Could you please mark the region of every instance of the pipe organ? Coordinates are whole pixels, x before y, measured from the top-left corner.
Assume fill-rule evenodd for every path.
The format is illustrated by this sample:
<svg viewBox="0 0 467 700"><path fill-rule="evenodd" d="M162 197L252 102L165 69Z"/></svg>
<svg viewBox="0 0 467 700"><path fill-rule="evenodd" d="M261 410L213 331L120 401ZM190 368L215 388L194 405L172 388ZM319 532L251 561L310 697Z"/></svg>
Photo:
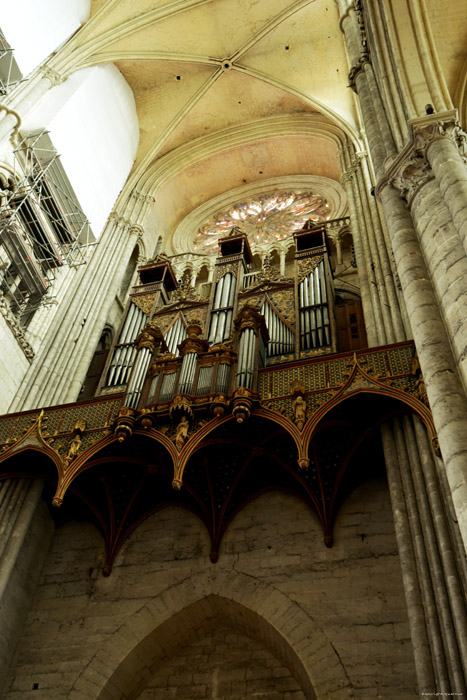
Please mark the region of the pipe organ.
<svg viewBox="0 0 467 700"><path fill-rule="evenodd" d="M332 293L331 278L326 240L324 230L320 229L308 228L295 234L298 290L299 328L300 337L299 346L301 351L307 351L321 348L332 350L335 345L335 322L329 310L329 302Z"/></svg>
<svg viewBox="0 0 467 700"><path fill-rule="evenodd" d="M210 299L197 295L194 287L178 286L168 258L162 256L139 269L139 284L134 288L120 332L100 389L101 394L125 391L125 406L135 410L142 407L170 406L177 401L217 404L220 395L227 401L238 392L256 393L259 373L266 366L337 351L333 301L333 282L324 227L312 226L295 233L296 250L293 276L283 278L267 257L262 270L251 271L252 257L246 235L234 227L229 235L220 241Z"/></svg>
<svg viewBox="0 0 467 700"><path fill-rule="evenodd" d="M230 336L233 314L237 281L232 272L224 272L216 283L212 308L209 335L209 341L213 344L224 341Z"/></svg>
<svg viewBox="0 0 467 700"><path fill-rule="evenodd" d="M300 324L300 349L305 350L331 345L329 309L328 310L326 283L324 265L324 260L319 260L316 265L299 284Z"/></svg>
<svg viewBox="0 0 467 700"><path fill-rule="evenodd" d="M170 353L177 355L178 353L178 346L187 336L186 324L184 322L182 316L178 315L168 329L165 335L165 342Z"/></svg>
<svg viewBox="0 0 467 700"><path fill-rule="evenodd" d="M261 312L265 319L266 326L268 330L270 339L266 349L268 357L287 355L294 353L295 347L295 333L293 327L285 322L280 316L276 309L272 305L268 297L261 307Z"/></svg>
<svg viewBox="0 0 467 700"><path fill-rule="evenodd" d="M116 346L113 351L106 381L106 387L111 388L125 386L128 380L129 373L133 365L136 354L136 348L134 344L134 339L138 336L148 319L147 314L132 302L130 302L125 320L119 334Z"/></svg>

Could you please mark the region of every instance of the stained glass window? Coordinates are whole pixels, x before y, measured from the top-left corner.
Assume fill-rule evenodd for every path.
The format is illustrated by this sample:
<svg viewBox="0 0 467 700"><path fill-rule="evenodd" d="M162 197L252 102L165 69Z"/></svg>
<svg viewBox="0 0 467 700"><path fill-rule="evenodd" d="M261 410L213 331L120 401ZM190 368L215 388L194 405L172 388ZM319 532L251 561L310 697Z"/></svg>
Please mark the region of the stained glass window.
<svg viewBox="0 0 467 700"><path fill-rule="evenodd" d="M264 244L277 240L281 240L298 230L309 220L319 222L330 218L329 213L329 205L324 198L309 192L293 191L276 192L262 195L256 198L234 204L226 211L219 212L209 219L196 233L194 244L194 249L198 252L207 254L216 252L218 248L218 239L228 234L232 227L237 226L248 235L251 243Z"/></svg>

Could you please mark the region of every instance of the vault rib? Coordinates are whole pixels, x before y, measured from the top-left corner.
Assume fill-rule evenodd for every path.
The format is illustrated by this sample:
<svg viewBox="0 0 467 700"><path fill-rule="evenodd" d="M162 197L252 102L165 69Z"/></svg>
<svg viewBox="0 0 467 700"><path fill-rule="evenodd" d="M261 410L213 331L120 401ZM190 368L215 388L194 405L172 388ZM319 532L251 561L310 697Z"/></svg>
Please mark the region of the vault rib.
<svg viewBox="0 0 467 700"><path fill-rule="evenodd" d="M288 8L284 10L267 22L265 26L259 31L233 54L231 58L232 62L236 61L249 51L252 47L258 43L267 35L283 22L294 14L315 1L316 0L299 0Z"/></svg>
<svg viewBox="0 0 467 700"><path fill-rule="evenodd" d="M147 157L148 162L154 159L163 144L169 136L176 128L182 120L190 111L194 106L204 95L223 73L222 68L218 68L198 89L171 121L164 131L155 142Z"/></svg>

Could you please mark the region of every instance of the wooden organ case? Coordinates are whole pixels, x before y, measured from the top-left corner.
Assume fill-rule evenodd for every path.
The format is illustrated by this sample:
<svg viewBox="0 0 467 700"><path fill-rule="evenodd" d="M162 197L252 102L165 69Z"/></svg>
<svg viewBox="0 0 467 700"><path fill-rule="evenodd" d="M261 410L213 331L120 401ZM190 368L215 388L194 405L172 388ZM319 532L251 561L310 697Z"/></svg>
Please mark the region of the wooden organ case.
<svg viewBox="0 0 467 700"><path fill-rule="evenodd" d="M295 234L295 255L284 277L266 256L261 270L252 270L252 257L246 235L236 229L220 240L210 297L199 296L185 276L178 283L168 258L162 255L138 269L138 283L133 289L95 397L84 402L2 417L0 421L0 463L4 461L6 474L24 475L15 460L19 452L32 444L57 466L56 490L50 502L59 509L69 501L102 530L107 550L103 572L108 575L121 544L139 522L166 505L179 504L200 515L211 536L211 561L217 561L220 543L227 526L244 505L267 490L281 488L298 495L311 505L322 524L325 545L332 546L334 519L344 496L367 470L372 471L380 422L395 411L411 410L423 419L436 450L437 438L412 341L368 349L361 332L354 299L341 299L346 315L337 310L325 225L308 226Z"/></svg>
<svg viewBox="0 0 467 700"><path fill-rule="evenodd" d="M139 268L139 282L133 289L117 339L101 381L98 394L105 395L125 391L125 405L132 410L144 406L156 411L169 410L175 398L186 406L226 403L235 392L244 391L254 396L257 390L258 372L269 366L337 352L337 327L334 312L334 292L325 227L309 225L294 235L296 249L293 277L283 277L266 256L262 270L251 273L252 255L246 235L236 228L220 241L210 298L199 297L192 286L177 283L168 258L160 256L153 262Z"/></svg>

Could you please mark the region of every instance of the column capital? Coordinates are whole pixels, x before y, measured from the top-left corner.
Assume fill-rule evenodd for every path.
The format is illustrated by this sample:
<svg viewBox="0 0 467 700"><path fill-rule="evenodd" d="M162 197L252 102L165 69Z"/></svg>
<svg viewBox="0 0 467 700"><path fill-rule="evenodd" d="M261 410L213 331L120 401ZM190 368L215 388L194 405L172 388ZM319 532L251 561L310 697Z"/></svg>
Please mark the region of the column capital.
<svg viewBox="0 0 467 700"><path fill-rule="evenodd" d="M426 157L428 150L433 143L441 139L448 139L455 145L464 161L467 162L467 134L463 130L459 122L457 110L451 110L441 113L436 113L408 121L411 134L411 140L417 152Z"/></svg>
<svg viewBox="0 0 467 700"><path fill-rule="evenodd" d="M366 151L359 151L355 153L355 158L361 161L367 159L368 155Z"/></svg>
<svg viewBox="0 0 467 700"><path fill-rule="evenodd" d="M362 47L362 51L360 56L350 69L348 76L349 86L357 95L358 93L356 82L357 77L367 63L370 63L370 58L368 50L366 44Z"/></svg>
<svg viewBox="0 0 467 700"><path fill-rule="evenodd" d="M388 183L394 186L400 193L410 206L414 198L424 185L435 178L430 165L426 158L418 153L413 143L409 143L391 164L388 169L386 176L380 181L375 189L378 196L383 187Z"/></svg>
<svg viewBox="0 0 467 700"><path fill-rule="evenodd" d="M386 174L378 183L376 187L377 196L386 184L390 183L397 189L410 205L414 197L425 184L435 177L428 156L429 147L437 141L446 139L454 143L462 159L467 163L467 135L460 126L456 109L445 112L429 115L409 121L410 139L397 157L388 159L385 164Z"/></svg>
<svg viewBox="0 0 467 700"><path fill-rule="evenodd" d="M134 235L138 238L138 242L142 240L143 239L144 231L143 227L140 224L128 222L129 230L129 235Z"/></svg>
<svg viewBox="0 0 467 700"><path fill-rule="evenodd" d="M61 74L50 66L45 65L39 68L39 72L42 78L46 79L50 82L52 87L55 87L65 82L68 76Z"/></svg>
<svg viewBox="0 0 467 700"><path fill-rule="evenodd" d="M357 171L360 164L353 159L351 165L343 172L341 176L340 181L342 185L348 184L352 179L352 178Z"/></svg>
<svg viewBox="0 0 467 700"><path fill-rule="evenodd" d="M34 351L27 339L24 331L19 324L10 307L3 293L0 290L0 312L4 318L8 325L18 344L21 348L28 360L31 362L35 355Z"/></svg>

